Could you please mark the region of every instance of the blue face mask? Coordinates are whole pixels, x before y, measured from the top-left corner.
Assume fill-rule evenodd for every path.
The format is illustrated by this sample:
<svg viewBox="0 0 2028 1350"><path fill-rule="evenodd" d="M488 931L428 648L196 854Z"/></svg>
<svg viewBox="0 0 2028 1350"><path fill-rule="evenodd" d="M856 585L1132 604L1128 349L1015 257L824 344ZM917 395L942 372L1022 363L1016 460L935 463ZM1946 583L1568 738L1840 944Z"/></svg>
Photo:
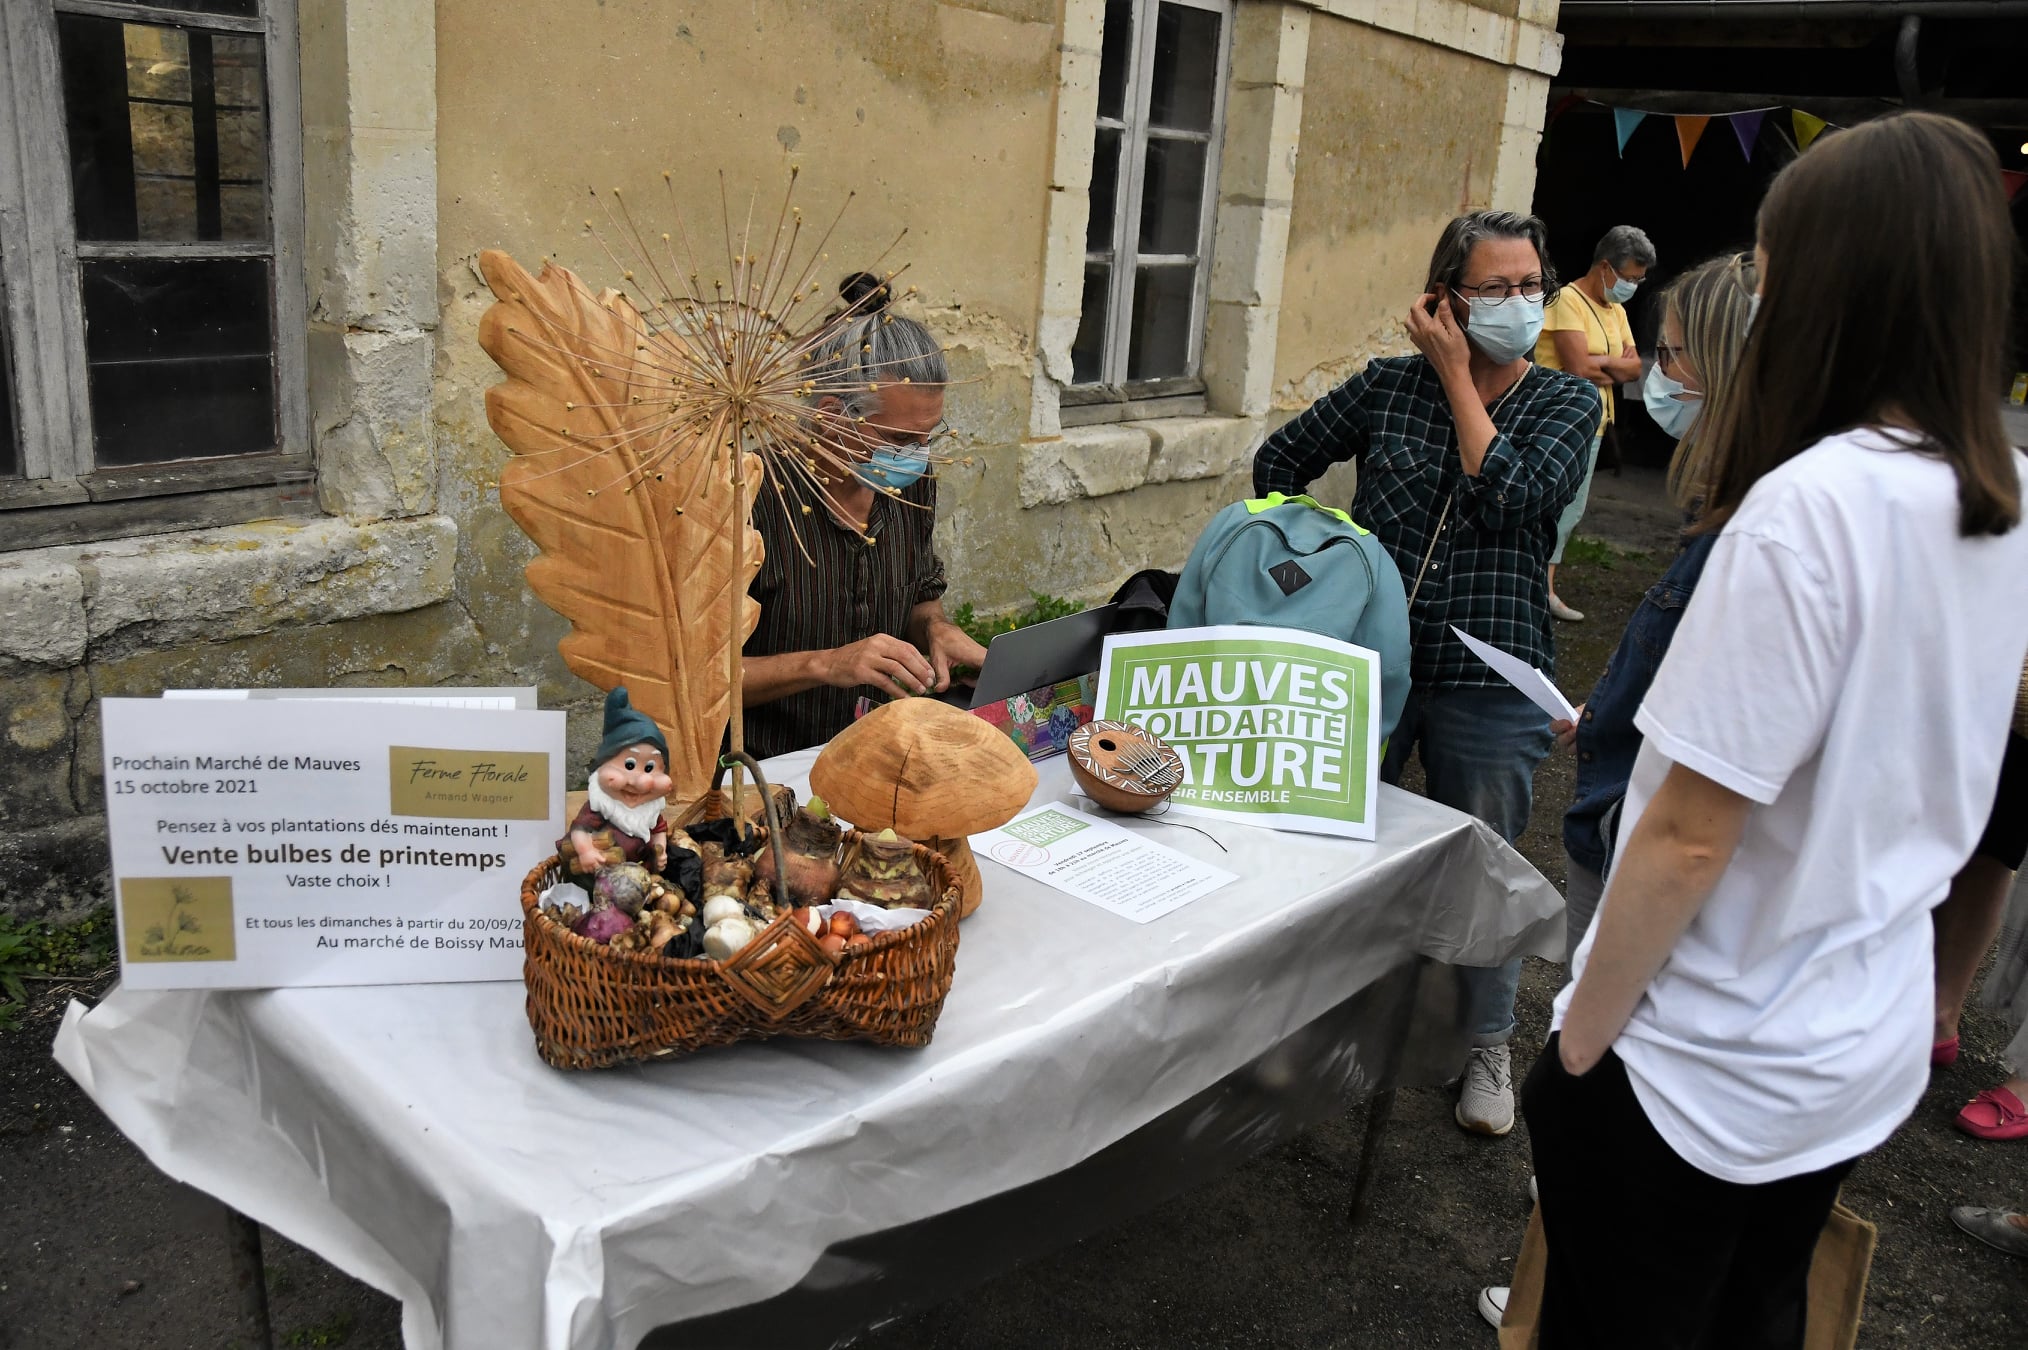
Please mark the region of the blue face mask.
<svg viewBox="0 0 2028 1350"><path fill-rule="evenodd" d="M1639 280L1628 280L1620 277L1615 268L1613 272L1615 279L1613 283L1605 289L1605 296L1612 303L1623 304L1634 296L1640 284Z"/></svg>
<svg viewBox="0 0 2028 1350"><path fill-rule="evenodd" d="M1533 351L1543 327L1545 308L1542 297L1512 296L1500 301L1475 296L1469 298L1467 337L1489 359L1503 365Z"/></svg>
<svg viewBox="0 0 2028 1350"><path fill-rule="evenodd" d="M1693 391L1667 375L1658 363L1651 367L1643 383L1643 401L1650 415L1659 427L1672 439L1681 440L1695 422L1703 406L1703 394Z"/></svg>
<svg viewBox="0 0 2028 1350"><path fill-rule="evenodd" d="M874 450L868 461L853 464L853 472L863 483L877 491L904 490L917 481L928 468L928 457L916 449L882 445Z"/></svg>

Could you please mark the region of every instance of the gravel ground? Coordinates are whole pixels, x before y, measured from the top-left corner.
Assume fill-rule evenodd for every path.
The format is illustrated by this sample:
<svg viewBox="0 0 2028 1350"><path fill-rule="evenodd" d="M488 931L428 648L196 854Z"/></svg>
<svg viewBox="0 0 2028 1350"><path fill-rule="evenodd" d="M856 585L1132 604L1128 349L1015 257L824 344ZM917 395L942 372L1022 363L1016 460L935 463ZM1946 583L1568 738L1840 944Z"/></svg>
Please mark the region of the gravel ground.
<svg viewBox="0 0 2028 1350"><path fill-rule="evenodd" d="M1319 1127L1211 1185L864 1338L868 1350L997 1350L1001 1347L1453 1347L1492 1350L1493 1336L1474 1311L1478 1287L1506 1281L1528 1213L1526 1126L1502 1141L1468 1136L1453 1126L1446 1092L1402 1092L1385 1140L1368 1223L1351 1230L1344 1217L1362 1121L1359 1111ZM47 1056L67 990L50 990L21 1029L0 1038L0 1350L208 1350L232 1344L228 1277L218 1209L153 1170ZM1853 1175L1846 1201L1881 1228L1861 1346L2013 1350L2028 1332L2028 1266L1963 1238L1946 1218L1952 1203L2028 1203L2028 1146L1977 1144L1950 1129L1950 1114L1979 1088L2000 1079L2006 1028L1976 1010L1967 1019L1960 1065L1938 1073L1915 1116ZM1588 689L1640 595L1664 566L1670 520L1653 474L1629 469L1624 479L1600 478L1585 531L1647 555L1572 566L1559 587L1590 621L1560 630L1560 682L1575 696ZM399 1350L399 1309L309 1254L269 1234L270 1283L280 1344ZM1554 881L1563 879L1557 821L1572 787L1568 761L1552 757L1537 777L1537 810L1522 850ZM1533 1062L1560 970L1531 960L1521 986L1517 1070ZM1667 1216L1628 1215L1629 1239Z"/></svg>

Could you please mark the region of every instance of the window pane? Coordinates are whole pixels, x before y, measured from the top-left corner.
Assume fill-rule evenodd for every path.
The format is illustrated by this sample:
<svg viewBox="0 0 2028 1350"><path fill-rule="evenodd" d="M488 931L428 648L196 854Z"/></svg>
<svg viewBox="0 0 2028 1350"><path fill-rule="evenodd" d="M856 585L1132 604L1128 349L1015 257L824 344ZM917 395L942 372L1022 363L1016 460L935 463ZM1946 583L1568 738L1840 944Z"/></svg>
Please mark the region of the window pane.
<svg viewBox="0 0 2028 1350"><path fill-rule="evenodd" d="M1139 238L1141 253L1196 255L1202 211L1207 146L1201 142L1152 138L1147 143Z"/></svg>
<svg viewBox="0 0 2028 1350"><path fill-rule="evenodd" d="M83 240L260 240L269 236L266 203L267 149L261 38L252 35L224 34L64 14L58 18L78 234Z"/></svg>
<svg viewBox="0 0 2028 1350"><path fill-rule="evenodd" d="M1116 129L1101 128L1096 131L1090 198L1090 213L1087 230L1087 253L1107 253L1112 250L1120 170L1122 132Z"/></svg>
<svg viewBox="0 0 2028 1350"><path fill-rule="evenodd" d="M1089 384L1099 382L1103 373L1103 352L1107 305L1112 272L1109 264L1087 262L1081 306L1081 321L1072 349L1074 384Z"/></svg>
<svg viewBox="0 0 2028 1350"><path fill-rule="evenodd" d="M90 259L80 263L96 463L103 467L273 450L276 443L269 262L262 259Z"/></svg>
<svg viewBox="0 0 2028 1350"><path fill-rule="evenodd" d="M1098 116L1118 119L1124 116L1125 89L1133 52L1133 0L1107 0L1104 16L1098 106Z"/></svg>
<svg viewBox="0 0 2028 1350"><path fill-rule="evenodd" d="M259 17L259 0L132 0L142 8L159 8L176 9L190 12L245 17Z"/></svg>
<svg viewBox="0 0 2028 1350"><path fill-rule="evenodd" d="M1156 26L1155 48L1150 87L1149 118L1151 125L1201 131L1211 130L1219 49L1221 16L1211 11L1167 3L1160 5Z"/></svg>
<svg viewBox="0 0 2028 1350"><path fill-rule="evenodd" d="M1137 272L1131 323L1131 344L1128 356L1128 379L1141 380L1189 375L1188 364L1196 269L1189 265L1143 266Z"/></svg>
<svg viewBox="0 0 2028 1350"><path fill-rule="evenodd" d="M20 455L17 447L11 354L8 346L5 322L0 322L0 477L18 475L21 470Z"/></svg>

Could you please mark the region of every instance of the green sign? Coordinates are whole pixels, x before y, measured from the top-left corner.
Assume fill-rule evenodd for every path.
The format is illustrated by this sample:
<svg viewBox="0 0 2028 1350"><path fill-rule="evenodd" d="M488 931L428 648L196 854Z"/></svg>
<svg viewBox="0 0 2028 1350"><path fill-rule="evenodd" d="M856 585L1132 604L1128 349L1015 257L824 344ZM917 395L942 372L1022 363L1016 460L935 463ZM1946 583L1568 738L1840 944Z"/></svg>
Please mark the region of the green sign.
<svg viewBox="0 0 2028 1350"><path fill-rule="evenodd" d="M1365 648L1295 630L1245 626L1221 626L1112 637L1106 643L1095 716L1138 724L1178 750L1185 767L1185 781L1170 798L1178 811L1228 817L1277 828L1373 839L1379 763L1379 657Z"/></svg>

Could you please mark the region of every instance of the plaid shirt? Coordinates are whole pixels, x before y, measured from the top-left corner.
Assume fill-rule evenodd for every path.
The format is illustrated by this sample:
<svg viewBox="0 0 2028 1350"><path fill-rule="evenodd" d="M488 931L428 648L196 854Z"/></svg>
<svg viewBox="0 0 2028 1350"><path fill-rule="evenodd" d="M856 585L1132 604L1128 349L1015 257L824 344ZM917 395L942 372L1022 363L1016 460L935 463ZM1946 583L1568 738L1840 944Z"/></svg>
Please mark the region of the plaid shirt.
<svg viewBox="0 0 2028 1350"><path fill-rule="evenodd" d="M1455 639L1451 624L1552 674L1554 649L1546 575L1560 514L1576 493L1601 415L1598 394L1589 381L1533 365L1492 413L1496 431L1477 477L1463 474L1452 413L1435 369L1423 355L1373 359L1362 372L1320 399L1269 437L1254 460L1254 492L1300 493L1332 464L1354 458L1360 467L1352 514L1384 543L1412 593L1426 554L1429 569L1411 610L1412 676L1417 688L1505 687L1503 680ZM1448 500L1449 520L1431 544Z"/></svg>

